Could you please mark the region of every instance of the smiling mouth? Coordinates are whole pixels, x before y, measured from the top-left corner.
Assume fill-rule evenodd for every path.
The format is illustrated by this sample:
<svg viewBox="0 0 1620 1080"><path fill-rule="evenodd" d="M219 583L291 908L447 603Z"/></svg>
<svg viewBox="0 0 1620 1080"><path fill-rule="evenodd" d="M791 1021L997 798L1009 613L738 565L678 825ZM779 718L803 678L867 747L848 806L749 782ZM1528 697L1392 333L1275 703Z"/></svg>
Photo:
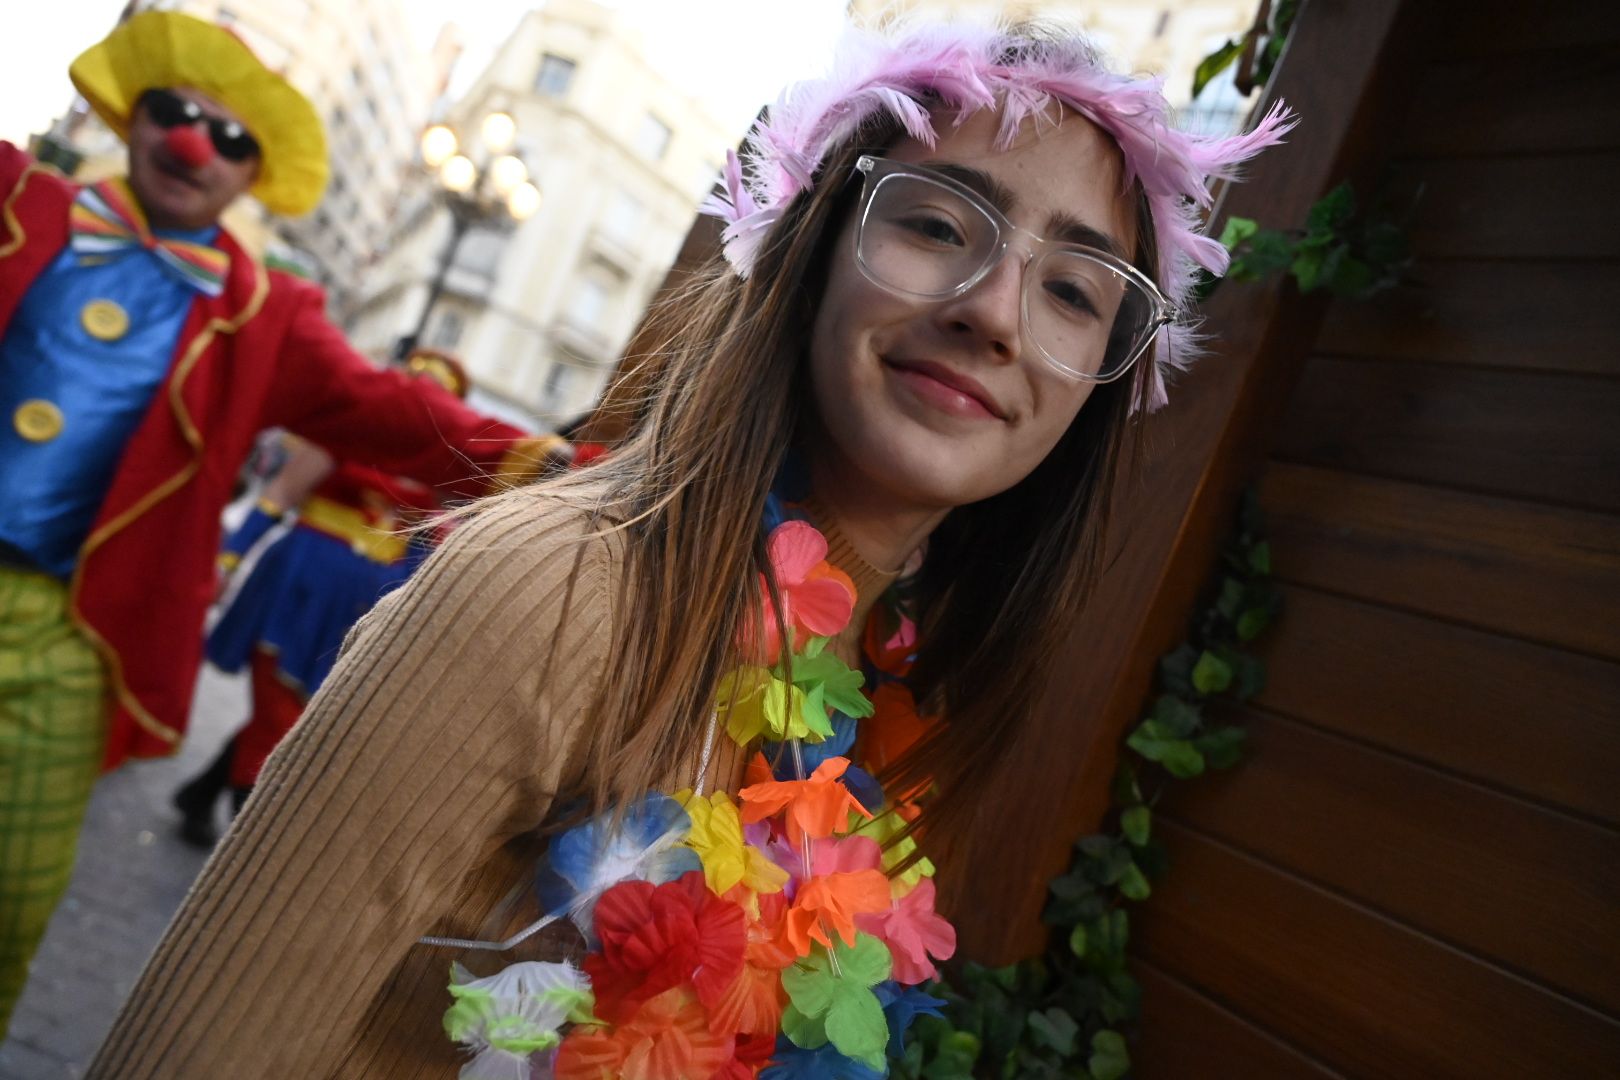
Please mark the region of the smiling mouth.
<svg viewBox="0 0 1620 1080"><path fill-rule="evenodd" d="M204 186L191 169L168 157L161 152L157 152L153 154L153 163L159 172L168 177L182 183L195 190L201 190Z"/></svg>
<svg viewBox="0 0 1620 1080"><path fill-rule="evenodd" d="M883 364L901 379L913 393L930 405L950 415L971 419L988 419L1007 420L1006 415L992 395L974 380L942 365L926 361L902 361L885 358Z"/></svg>

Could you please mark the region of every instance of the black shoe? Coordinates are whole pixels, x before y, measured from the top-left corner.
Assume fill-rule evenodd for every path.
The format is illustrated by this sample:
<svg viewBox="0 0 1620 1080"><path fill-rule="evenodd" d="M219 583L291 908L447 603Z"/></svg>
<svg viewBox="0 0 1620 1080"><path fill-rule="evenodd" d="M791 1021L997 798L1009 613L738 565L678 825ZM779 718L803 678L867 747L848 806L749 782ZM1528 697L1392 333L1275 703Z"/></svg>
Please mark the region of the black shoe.
<svg viewBox="0 0 1620 1080"><path fill-rule="evenodd" d="M183 812L178 828L179 837L188 845L205 850L210 850L217 845L219 837L218 830L210 818L189 816Z"/></svg>

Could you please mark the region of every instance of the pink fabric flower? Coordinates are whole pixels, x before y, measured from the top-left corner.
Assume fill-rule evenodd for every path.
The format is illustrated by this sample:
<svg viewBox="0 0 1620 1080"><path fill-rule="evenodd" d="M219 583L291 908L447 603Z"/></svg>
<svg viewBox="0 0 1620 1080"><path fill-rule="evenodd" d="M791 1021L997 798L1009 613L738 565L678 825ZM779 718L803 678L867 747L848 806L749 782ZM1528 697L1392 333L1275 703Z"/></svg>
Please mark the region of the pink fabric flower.
<svg viewBox="0 0 1620 1080"><path fill-rule="evenodd" d="M893 962L892 977L901 984L914 985L935 977L938 971L933 962L949 959L956 950L956 932L949 922L935 912L935 887L931 878L923 878L905 895L893 902L888 912L857 917L857 928L883 941L889 947Z"/></svg>

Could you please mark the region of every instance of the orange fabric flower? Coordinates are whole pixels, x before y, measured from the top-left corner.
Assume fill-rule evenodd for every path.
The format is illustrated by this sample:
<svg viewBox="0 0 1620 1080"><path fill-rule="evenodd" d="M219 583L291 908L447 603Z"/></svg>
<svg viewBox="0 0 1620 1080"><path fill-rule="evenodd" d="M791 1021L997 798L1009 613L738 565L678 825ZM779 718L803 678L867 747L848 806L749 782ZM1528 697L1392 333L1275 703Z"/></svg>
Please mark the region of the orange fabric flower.
<svg viewBox="0 0 1620 1080"><path fill-rule="evenodd" d="M849 768L849 760L834 756L822 762L808 779L800 781L762 780L742 789L739 796L743 803L742 820L745 825L764 820L785 809L789 840L798 845L803 837L824 838L844 829L850 812L856 812L866 819L872 816L838 779ZM757 755L758 762L764 763L763 755Z"/></svg>
<svg viewBox="0 0 1620 1080"><path fill-rule="evenodd" d="M885 680L871 693L874 715L862 726L860 746L865 766L874 773L881 773L926 736L934 724L919 715L913 693L901 683Z"/></svg>
<svg viewBox="0 0 1620 1080"><path fill-rule="evenodd" d="M815 846L813 877L799 886L792 909L788 912L782 934L784 943L799 956L808 956L813 942L832 948L834 933L847 945L853 945L857 927L857 918L887 912L892 907L889 880L880 869L881 851L876 842L867 837L849 837L838 840L823 840Z"/></svg>
<svg viewBox="0 0 1620 1080"><path fill-rule="evenodd" d="M702 1005L691 991L683 987L666 991L644 1002L629 1021L615 1028L593 1027L578 1028L563 1039L553 1066L554 1080L709 1080L735 1060L736 1037L711 1031Z"/></svg>

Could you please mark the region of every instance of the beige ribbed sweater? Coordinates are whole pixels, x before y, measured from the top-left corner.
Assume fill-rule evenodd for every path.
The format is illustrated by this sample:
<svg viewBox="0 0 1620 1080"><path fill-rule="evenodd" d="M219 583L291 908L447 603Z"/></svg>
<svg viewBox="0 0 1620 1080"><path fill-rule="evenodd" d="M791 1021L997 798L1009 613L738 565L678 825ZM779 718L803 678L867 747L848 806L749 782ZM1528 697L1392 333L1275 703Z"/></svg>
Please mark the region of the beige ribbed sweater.
<svg viewBox="0 0 1620 1080"><path fill-rule="evenodd" d="M537 915L528 887L539 848L535 837L558 793L573 789L580 779L579 723L612 655L615 615L622 609L623 534L596 532L581 504L553 494L519 491L462 527L412 580L363 619L326 684L266 768L254 796L199 878L153 955L90 1071L92 1080L452 1079L464 1060L441 1031L449 966L459 958L480 976L520 959L556 958L571 934L541 935L510 953L464 953L414 944L423 934L499 940ZM829 531L833 561L854 575L865 609L888 578L859 562L842 537ZM743 758L723 739L710 776L735 784Z"/></svg>

